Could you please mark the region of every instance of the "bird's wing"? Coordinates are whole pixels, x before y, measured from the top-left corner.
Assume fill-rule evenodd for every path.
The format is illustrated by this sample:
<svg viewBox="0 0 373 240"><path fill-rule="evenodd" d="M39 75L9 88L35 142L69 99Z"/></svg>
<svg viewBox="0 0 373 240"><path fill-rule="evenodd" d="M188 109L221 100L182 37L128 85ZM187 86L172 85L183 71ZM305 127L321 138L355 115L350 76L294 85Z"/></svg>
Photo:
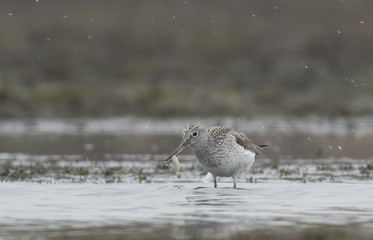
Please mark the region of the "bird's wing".
<svg viewBox="0 0 373 240"><path fill-rule="evenodd" d="M235 131L236 130L231 130L230 133L231 134L236 138L236 142L240 145L244 147L244 148L253 152L256 154L258 154L262 153L263 150L262 147L259 146L252 143L251 143L250 139L246 137L243 133Z"/></svg>
<svg viewBox="0 0 373 240"><path fill-rule="evenodd" d="M233 130L230 128L219 126L213 126L208 129L208 134L209 132L210 136L216 139L219 138L225 138L228 132L229 134L229 132Z"/></svg>

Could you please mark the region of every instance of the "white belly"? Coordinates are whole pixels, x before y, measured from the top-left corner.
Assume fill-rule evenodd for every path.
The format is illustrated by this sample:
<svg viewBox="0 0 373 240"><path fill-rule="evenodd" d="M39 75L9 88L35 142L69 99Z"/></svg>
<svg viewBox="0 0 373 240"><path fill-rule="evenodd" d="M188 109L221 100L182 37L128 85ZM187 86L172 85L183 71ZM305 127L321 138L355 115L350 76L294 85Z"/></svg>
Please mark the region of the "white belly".
<svg viewBox="0 0 373 240"><path fill-rule="evenodd" d="M228 150L220 151L210 155L210 159L218 164L210 164L206 161L205 156L202 156L196 152L196 156L201 165L208 171L212 173L213 175L227 177L232 176L236 176L240 174L249 170L255 159L255 153L245 149L241 146L237 144L234 148L226 149Z"/></svg>

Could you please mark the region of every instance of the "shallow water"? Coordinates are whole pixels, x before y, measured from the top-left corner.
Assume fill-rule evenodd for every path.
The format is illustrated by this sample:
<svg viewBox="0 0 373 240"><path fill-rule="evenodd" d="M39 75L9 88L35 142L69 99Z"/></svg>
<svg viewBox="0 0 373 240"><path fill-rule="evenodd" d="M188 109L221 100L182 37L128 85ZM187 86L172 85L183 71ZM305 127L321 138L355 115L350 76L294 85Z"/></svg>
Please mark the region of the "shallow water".
<svg viewBox="0 0 373 240"><path fill-rule="evenodd" d="M140 238L154 238L154 234L165 239L176 238L230 238L242 233L252 233L259 230L275 232L292 229L306 229L313 226L339 226L344 231L361 233L369 237L373 232L373 161L370 143L365 141L373 138L371 118L347 120L308 119L303 122L299 120L264 122L263 133L257 129L258 122L228 119L219 120L225 125L233 126L247 133L256 142L272 144L255 162L251 171L238 180L238 189L231 188L233 184L231 178L218 178L218 189L213 189L213 184L188 150L179 157L181 163L180 176L176 177L174 167L162 167L162 160L180 143L179 131L188 120L169 120L163 125L160 120L124 118L125 119L52 121L48 120L5 122L0 127L1 138L0 167L0 237L26 239L75 237L90 239L94 236ZM298 127L284 129L290 123ZM324 130L317 133L317 125ZM362 122L364 129L358 127ZM164 132L170 126L170 132Z"/></svg>
<svg viewBox="0 0 373 240"><path fill-rule="evenodd" d="M206 183L176 183L171 181L166 183L138 184L46 184L24 183L4 183L0 184L2 195L0 207L0 232L10 236L20 231L43 229L53 230L84 227L98 227L114 225L135 225L139 223L157 226L168 225L180 226L199 223L199 235L203 237L226 236L233 232L267 228L274 229L284 227L304 227L310 224L367 224L367 230L373 228L372 182L346 183L311 183L307 184L291 182L240 183L239 189L232 189L230 184L222 184L221 188L215 189Z"/></svg>
<svg viewBox="0 0 373 240"><path fill-rule="evenodd" d="M131 225L139 223L145 223L158 225L181 225L198 222L211 224L216 227L214 234L220 235L234 231L262 228L277 228L287 226L294 226L301 227L309 223L326 224L369 223L373 226L372 182L358 183L313 183L307 184L282 182L250 184L246 183L240 183L239 189L232 189L230 184L222 184L222 188L214 189L211 184L193 183L171 183L143 184L41 184L19 183L1 183L2 195L0 207L0 225L1 232L10 234L14 231L43 228L48 229L66 228L66 226L77 227L115 225L119 223L123 225ZM201 228L201 234L212 237L209 228Z"/></svg>

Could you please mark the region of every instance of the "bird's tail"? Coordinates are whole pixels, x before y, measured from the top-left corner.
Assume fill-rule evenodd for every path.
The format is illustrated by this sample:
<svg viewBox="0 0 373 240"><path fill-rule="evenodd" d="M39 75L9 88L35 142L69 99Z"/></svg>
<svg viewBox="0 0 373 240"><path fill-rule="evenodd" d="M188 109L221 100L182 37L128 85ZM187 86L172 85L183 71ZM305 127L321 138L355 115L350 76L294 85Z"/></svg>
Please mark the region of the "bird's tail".
<svg viewBox="0 0 373 240"><path fill-rule="evenodd" d="M261 148L269 146L267 145L253 145L257 147L254 149L256 149L255 153L258 155L263 152L263 149Z"/></svg>

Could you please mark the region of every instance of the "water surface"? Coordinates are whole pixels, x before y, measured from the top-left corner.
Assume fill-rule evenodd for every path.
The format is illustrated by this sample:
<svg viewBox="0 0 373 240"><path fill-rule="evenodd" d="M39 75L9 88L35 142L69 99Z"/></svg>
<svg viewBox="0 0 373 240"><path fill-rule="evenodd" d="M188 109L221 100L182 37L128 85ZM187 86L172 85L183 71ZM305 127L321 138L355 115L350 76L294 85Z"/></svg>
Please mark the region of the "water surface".
<svg viewBox="0 0 373 240"><path fill-rule="evenodd" d="M221 124L234 127L246 133L257 143L267 143L271 145L255 162L251 171L238 180L238 189L232 189L233 183L230 178L219 178L217 190L189 150L179 157L181 162L180 177L176 176L174 166L164 167L161 162L179 143L181 130L185 124L196 119L168 120L124 118L95 120L63 120L4 121L0 127L1 138L0 167L0 235L9 238L64 238L68 236L78 238L106 237L151 238L158 236L165 239L176 238L231 238L260 231L273 233L272 238L282 232L296 232L302 229L327 229L324 235L328 237L331 230L342 234L340 238L352 236L360 238L369 237L373 228L373 162L370 144L373 126L370 118L329 120L323 119L287 120L265 119L258 121L225 118L217 120L203 119L204 123Z"/></svg>

